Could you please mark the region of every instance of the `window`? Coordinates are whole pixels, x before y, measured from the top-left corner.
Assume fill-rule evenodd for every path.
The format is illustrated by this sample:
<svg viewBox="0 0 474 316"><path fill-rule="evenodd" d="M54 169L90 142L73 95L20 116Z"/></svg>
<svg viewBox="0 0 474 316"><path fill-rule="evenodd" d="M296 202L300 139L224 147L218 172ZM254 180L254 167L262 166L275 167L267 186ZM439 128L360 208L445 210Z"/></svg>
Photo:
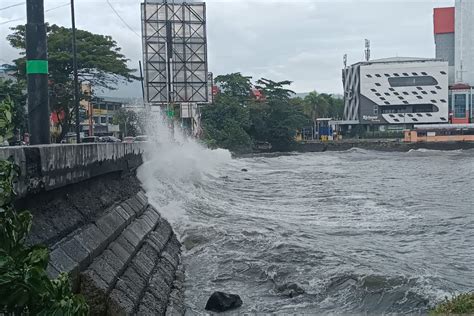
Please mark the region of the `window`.
<svg viewBox="0 0 474 316"><path fill-rule="evenodd" d="M409 76L409 74L407 73L403 73L404 76Z"/></svg>
<svg viewBox="0 0 474 316"><path fill-rule="evenodd" d="M465 118L466 116L467 97L466 94L455 94L454 99L454 117L457 118Z"/></svg>
<svg viewBox="0 0 474 316"><path fill-rule="evenodd" d="M421 87L417 87L418 90L423 90L423 88Z"/></svg>
<svg viewBox="0 0 474 316"><path fill-rule="evenodd" d="M433 94L437 94L437 92L433 90L430 92Z"/></svg>
<svg viewBox="0 0 474 316"><path fill-rule="evenodd" d="M417 95L418 95L418 92L414 91L413 90L412 94Z"/></svg>
<svg viewBox="0 0 474 316"><path fill-rule="evenodd" d="M384 102L386 105L390 105L390 102L386 101Z"/></svg>
<svg viewBox="0 0 474 316"><path fill-rule="evenodd" d="M394 95L398 96L400 94L398 92L394 92Z"/></svg>
<svg viewBox="0 0 474 316"><path fill-rule="evenodd" d="M388 92L384 93L386 96L390 96L390 93L386 93Z"/></svg>
<svg viewBox="0 0 474 316"><path fill-rule="evenodd" d="M421 91L422 94L426 95L429 94L425 91Z"/></svg>
<svg viewBox="0 0 474 316"><path fill-rule="evenodd" d="M417 96L418 99L422 99L424 97L420 96Z"/></svg>
<svg viewBox="0 0 474 316"><path fill-rule="evenodd" d="M378 106L374 106L373 113L374 115L378 115Z"/></svg>
<svg viewBox="0 0 474 316"><path fill-rule="evenodd" d="M376 86L380 87L382 85L379 83L375 83Z"/></svg>
<svg viewBox="0 0 474 316"><path fill-rule="evenodd" d="M399 77L399 74L397 73L392 74L397 77Z"/></svg>
<svg viewBox="0 0 474 316"><path fill-rule="evenodd" d="M432 114L431 113L427 113L426 114L428 117L432 117Z"/></svg>
<svg viewBox="0 0 474 316"><path fill-rule="evenodd" d="M380 78L382 76L379 74L375 74L376 77Z"/></svg>
<svg viewBox="0 0 474 316"><path fill-rule="evenodd" d="M437 103L437 101L435 100L431 100L432 103Z"/></svg>
<svg viewBox="0 0 474 316"><path fill-rule="evenodd" d="M440 86L435 86L435 88L439 90L442 89Z"/></svg>
<svg viewBox="0 0 474 316"><path fill-rule="evenodd" d="M393 118L395 117L395 115L391 114L388 115Z"/></svg>
<svg viewBox="0 0 474 316"><path fill-rule="evenodd" d="M407 101L403 101L404 104L409 104L409 102Z"/></svg>
<svg viewBox="0 0 474 316"><path fill-rule="evenodd" d="M99 123L99 117L93 117L94 123L97 124Z"/></svg>
<svg viewBox="0 0 474 316"><path fill-rule="evenodd" d="M418 119L414 118L412 118L413 121L418 122Z"/></svg>
<svg viewBox="0 0 474 316"><path fill-rule="evenodd" d="M399 119L394 119L395 122L399 122Z"/></svg>
<svg viewBox="0 0 474 316"><path fill-rule="evenodd" d="M438 84L438 82L434 77L430 76L415 76L411 77L407 77L389 78L388 79L389 82L392 87L398 87L419 86L434 86Z"/></svg>
<svg viewBox="0 0 474 316"><path fill-rule="evenodd" d="M402 114L398 114L399 117L403 118L405 116Z"/></svg>
<svg viewBox="0 0 474 316"><path fill-rule="evenodd" d="M405 95L409 95L409 93L405 91L402 93Z"/></svg>
<svg viewBox="0 0 474 316"><path fill-rule="evenodd" d="M401 100L403 100L405 99L401 96L397 97Z"/></svg>
<svg viewBox="0 0 474 316"><path fill-rule="evenodd" d="M445 99L441 99L440 102L445 103L446 103L446 100Z"/></svg>
<svg viewBox="0 0 474 316"><path fill-rule="evenodd" d="M418 118L419 117L422 117L423 115L419 113L417 113Z"/></svg>
<svg viewBox="0 0 474 316"><path fill-rule="evenodd" d="M106 117L102 117L104 116L100 117L100 122L101 124L105 124L106 122Z"/></svg>
<svg viewBox="0 0 474 316"><path fill-rule="evenodd" d="M415 72L412 72L413 77L414 76L415 76L419 75Z"/></svg>
<svg viewBox="0 0 474 316"><path fill-rule="evenodd" d="M108 122L109 124L113 124L113 117L109 116L108 118Z"/></svg>
<svg viewBox="0 0 474 316"><path fill-rule="evenodd" d="M384 97L380 97L380 101L381 100L385 101L386 99Z"/></svg>
<svg viewBox="0 0 474 316"><path fill-rule="evenodd" d="M381 94L379 93L375 93L376 96L381 96Z"/></svg>
<svg viewBox="0 0 474 316"><path fill-rule="evenodd" d="M384 75L387 77L390 77L390 74L385 73Z"/></svg>
<svg viewBox="0 0 474 316"><path fill-rule="evenodd" d="M420 73L424 76L425 76L429 75L425 72L422 72Z"/></svg>
<svg viewBox="0 0 474 316"><path fill-rule="evenodd" d="M377 92L377 90L375 89L371 89L372 92Z"/></svg>
<svg viewBox="0 0 474 316"><path fill-rule="evenodd" d="M393 88L389 88L390 91L395 91L395 89Z"/></svg>
<svg viewBox="0 0 474 316"><path fill-rule="evenodd" d="M442 117L440 118L442 121L446 121L446 118Z"/></svg>
<svg viewBox="0 0 474 316"><path fill-rule="evenodd" d="M368 78L372 78L372 75L368 74L365 76Z"/></svg>
<svg viewBox="0 0 474 316"><path fill-rule="evenodd" d="M413 116L414 115L410 113L406 115L409 117L412 118Z"/></svg>
<svg viewBox="0 0 474 316"><path fill-rule="evenodd" d="M443 75L444 75L448 74L444 71L439 72Z"/></svg>

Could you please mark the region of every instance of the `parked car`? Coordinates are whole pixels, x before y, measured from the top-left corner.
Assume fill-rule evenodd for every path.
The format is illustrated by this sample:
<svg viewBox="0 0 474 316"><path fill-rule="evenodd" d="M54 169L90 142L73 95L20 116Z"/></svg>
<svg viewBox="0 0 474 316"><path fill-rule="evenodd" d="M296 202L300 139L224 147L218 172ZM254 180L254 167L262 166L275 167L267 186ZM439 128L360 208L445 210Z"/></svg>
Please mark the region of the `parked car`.
<svg viewBox="0 0 474 316"><path fill-rule="evenodd" d="M147 142L149 139L147 135L138 135L140 136L136 136L134 141L137 142Z"/></svg>
<svg viewBox="0 0 474 316"><path fill-rule="evenodd" d="M123 141L121 142L126 143L133 143L135 139L135 137L132 137L131 136L123 138Z"/></svg>
<svg viewBox="0 0 474 316"><path fill-rule="evenodd" d="M82 138L81 142L84 143L98 143L100 139L98 136L90 136Z"/></svg>
<svg viewBox="0 0 474 316"><path fill-rule="evenodd" d="M113 136L102 136L104 137L100 137L99 140L100 142L104 142L111 143L121 142L121 140Z"/></svg>

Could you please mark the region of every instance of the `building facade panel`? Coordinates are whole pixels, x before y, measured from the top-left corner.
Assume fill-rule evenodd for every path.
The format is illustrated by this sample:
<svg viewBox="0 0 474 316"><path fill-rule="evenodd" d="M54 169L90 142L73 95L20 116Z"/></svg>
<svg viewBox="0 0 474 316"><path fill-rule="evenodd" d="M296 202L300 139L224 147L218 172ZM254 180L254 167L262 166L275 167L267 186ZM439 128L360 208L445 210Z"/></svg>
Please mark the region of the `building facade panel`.
<svg viewBox="0 0 474 316"><path fill-rule="evenodd" d="M455 74L456 82L466 83L474 87L474 1L470 0L456 0L455 5L455 44L456 48L455 55Z"/></svg>
<svg viewBox="0 0 474 316"><path fill-rule="evenodd" d="M363 124L404 124L437 123L448 122L448 62L440 60L404 58L395 58L391 59L380 60L352 65L344 70L346 77L344 81L345 91L345 120L358 120ZM351 78L357 78L357 80L348 80Z"/></svg>

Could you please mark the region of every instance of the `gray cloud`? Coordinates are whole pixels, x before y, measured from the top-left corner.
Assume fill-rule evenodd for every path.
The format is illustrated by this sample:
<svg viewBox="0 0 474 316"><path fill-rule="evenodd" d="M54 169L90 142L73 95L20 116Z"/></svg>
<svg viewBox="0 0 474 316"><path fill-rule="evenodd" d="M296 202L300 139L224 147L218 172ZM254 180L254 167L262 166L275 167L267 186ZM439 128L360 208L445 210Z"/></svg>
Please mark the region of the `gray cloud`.
<svg viewBox="0 0 474 316"><path fill-rule="evenodd" d="M434 57L434 42L432 32L432 8L453 5L453 0L425 1L382 0L372 1L262 1L230 1L208 0L207 5L209 48L209 70L219 74L239 71L257 78L268 77L277 80L293 80L293 90L300 92L314 90L337 93L341 93L342 87L340 74L343 54L348 53L350 63L363 59L364 39L369 38L372 43L372 58L380 58L394 56ZM76 11L77 27L96 33L111 35L123 49L123 53L130 59L130 66L136 69L141 58L141 40L120 21L104 0L76 0ZM110 0L115 8L136 33L141 33L139 0ZM16 23L0 25L0 62L9 61L17 56L17 52L3 39L10 33L8 28ZM51 23L70 26L69 7L64 7L46 13L46 20ZM25 16L25 6L0 11L0 23ZM126 87L122 86L114 94L120 96L129 95L138 96L142 93L137 83ZM67 0L45 0L46 10L68 2ZM19 0L2 0L2 7L19 2Z"/></svg>

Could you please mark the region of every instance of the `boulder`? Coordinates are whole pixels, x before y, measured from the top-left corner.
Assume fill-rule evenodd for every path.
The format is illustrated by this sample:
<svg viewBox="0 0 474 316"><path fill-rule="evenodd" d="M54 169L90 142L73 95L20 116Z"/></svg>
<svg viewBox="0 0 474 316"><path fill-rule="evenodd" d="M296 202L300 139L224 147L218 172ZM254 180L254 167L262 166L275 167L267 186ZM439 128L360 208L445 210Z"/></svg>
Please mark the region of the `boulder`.
<svg viewBox="0 0 474 316"><path fill-rule="evenodd" d="M239 307L243 304L241 299L239 295L220 292L214 292L210 297L207 302L205 309L210 311L217 312L223 312L234 309Z"/></svg>
<svg viewBox="0 0 474 316"><path fill-rule="evenodd" d="M299 286L298 284L294 283L287 283L276 287L277 292L281 293L281 294L289 297L292 298L305 293L304 289Z"/></svg>

